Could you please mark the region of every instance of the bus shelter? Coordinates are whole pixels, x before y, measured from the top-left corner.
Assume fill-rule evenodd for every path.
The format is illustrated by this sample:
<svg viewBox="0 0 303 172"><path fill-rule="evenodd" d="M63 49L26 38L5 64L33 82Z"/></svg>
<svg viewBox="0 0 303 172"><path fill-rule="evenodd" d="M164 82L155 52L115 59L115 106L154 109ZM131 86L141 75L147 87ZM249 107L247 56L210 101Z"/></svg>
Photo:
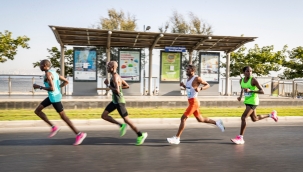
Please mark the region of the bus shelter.
<svg viewBox="0 0 303 172"><path fill-rule="evenodd" d="M106 30L87 28L78 28L49 25L61 47L61 75L64 75L64 46L80 46L83 48L74 49L74 77L73 88L74 90L73 95L97 95L97 91L96 87L97 83L97 69L94 69L94 66L97 61L97 57L94 53L94 47L106 47L107 61L110 61L110 47L142 49L146 47L149 51L149 58L148 95L152 95L152 75L153 49L162 49L161 50L160 84L161 90L159 95L171 95L171 90L180 90L179 83L182 79L180 67L182 58L182 51L186 50L189 54L189 63L192 64L192 55L195 50L200 51L200 68L199 75L206 73L211 74L210 77L219 76L218 70L219 61L211 60L211 67L206 63L211 59L216 59L218 54L214 52L224 52L227 58L225 95L230 95L229 81L230 61L230 53L234 51L246 43L254 41L257 37L228 36L206 35L191 34L169 33L131 31L111 30ZM140 53L132 50L131 54L126 50L120 50L119 67L119 73L130 84L130 89L124 91L125 95L140 95L141 70L137 68L141 59ZM130 72L137 73L138 76L134 75L128 78ZM86 59L81 58L81 52L86 55ZM217 69L212 67L217 63ZM87 71L95 71L95 73L90 73ZM77 74L77 68L81 70Z"/></svg>

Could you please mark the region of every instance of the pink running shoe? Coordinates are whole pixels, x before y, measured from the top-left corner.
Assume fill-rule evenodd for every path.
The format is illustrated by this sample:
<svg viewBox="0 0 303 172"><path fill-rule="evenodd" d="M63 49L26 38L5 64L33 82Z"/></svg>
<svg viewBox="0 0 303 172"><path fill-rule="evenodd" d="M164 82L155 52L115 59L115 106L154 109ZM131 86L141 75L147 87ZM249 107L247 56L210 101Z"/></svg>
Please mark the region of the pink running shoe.
<svg viewBox="0 0 303 172"><path fill-rule="evenodd" d="M82 133L82 132L76 136L76 140L74 144L72 145L80 145L85 138L86 138L87 134L86 133Z"/></svg>
<svg viewBox="0 0 303 172"><path fill-rule="evenodd" d="M234 143L237 144L244 144L245 142L243 138L239 135L237 136L236 137L236 138L230 140Z"/></svg>
<svg viewBox="0 0 303 172"><path fill-rule="evenodd" d="M50 132L49 138L50 138L56 135L60 130L60 128L56 126L55 126L51 128L51 134Z"/></svg>
<svg viewBox="0 0 303 172"><path fill-rule="evenodd" d="M274 109L271 113L271 118L276 122L278 122L277 110L276 112Z"/></svg>

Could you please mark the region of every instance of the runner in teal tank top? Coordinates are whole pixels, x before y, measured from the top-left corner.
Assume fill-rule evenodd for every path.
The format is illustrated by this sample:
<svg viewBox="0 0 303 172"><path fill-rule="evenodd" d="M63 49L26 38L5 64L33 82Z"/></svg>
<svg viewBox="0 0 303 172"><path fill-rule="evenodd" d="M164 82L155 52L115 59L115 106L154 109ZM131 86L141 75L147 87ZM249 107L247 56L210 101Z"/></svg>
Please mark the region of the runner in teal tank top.
<svg viewBox="0 0 303 172"><path fill-rule="evenodd" d="M60 128L49 121L47 117L44 112L41 111L46 107L50 105L52 105L66 123L73 131L76 135L76 140L74 144L74 145L78 145L82 143L82 142L85 138L87 134L79 131L76 129L70 120L66 115L62 104L61 101L62 96L61 91L61 87L67 86L68 82L69 81L65 78L57 74L55 70L49 69L51 68L51 64L49 60L42 60L40 63L40 67L41 71L45 71L44 82L45 87L35 84L33 86L34 89L46 90L48 93L48 97L44 100L42 101L40 105L36 108L35 113L38 116L48 124L51 126L51 132L49 136L49 137L53 137L54 136L59 132ZM60 85L60 80L64 82Z"/></svg>
<svg viewBox="0 0 303 172"><path fill-rule="evenodd" d="M51 69L47 71L50 72L53 78L52 77L53 81L53 85L54 89L53 91L47 91L48 93L49 98L51 102L52 103L61 102L62 96L61 92L59 76L56 72L55 70ZM47 79L45 75L44 78L44 83L45 87L50 87L50 85L48 81L47 83Z"/></svg>
<svg viewBox="0 0 303 172"><path fill-rule="evenodd" d="M244 96L245 98L244 103L246 106L246 108L242 115L241 120L241 124L240 135L236 136L236 138L230 140L234 143L237 144L244 144L244 140L243 138L244 132L246 128L246 118L250 116L253 122L254 122L270 117L277 123L278 119L277 113L274 109L270 114L261 115L257 115L256 110L257 105L259 105L259 99L258 94L264 94L264 92L262 88L256 78L252 77L252 68L248 66L247 66L242 69L244 76L245 77L240 79L241 90L240 97L237 98L240 102L244 91Z"/></svg>
<svg viewBox="0 0 303 172"><path fill-rule="evenodd" d="M122 89L126 89L130 87L129 86L120 76L117 72L118 63L115 61L110 61L107 65L107 70L111 75L110 83L107 79L104 82L105 85L108 85L108 87L112 92L112 100L107 106L102 114L102 119L103 119L114 124L117 124L120 128L120 134L121 138L126 133L127 129L127 124L131 127L134 132L138 135L136 145L140 145L143 144L148 135L146 132L143 133L139 131L131 121L128 116L128 113L126 109L125 104L126 103L122 92ZM122 124L111 117L110 115L108 114L117 109L117 110L125 123L126 124Z"/></svg>

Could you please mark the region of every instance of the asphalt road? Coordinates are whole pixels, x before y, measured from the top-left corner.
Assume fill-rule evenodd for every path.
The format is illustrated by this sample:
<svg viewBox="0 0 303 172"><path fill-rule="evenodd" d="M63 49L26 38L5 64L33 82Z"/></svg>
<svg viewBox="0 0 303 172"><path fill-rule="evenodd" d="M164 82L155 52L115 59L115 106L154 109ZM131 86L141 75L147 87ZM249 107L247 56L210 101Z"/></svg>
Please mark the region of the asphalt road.
<svg viewBox="0 0 303 172"><path fill-rule="evenodd" d="M268 171L275 172L284 171L301 171L303 167L302 161L303 157L302 129L301 124L282 126L284 125L259 126L255 123L247 128L245 135L245 145L234 145L229 139L239 133L239 127L228 127L224 133L221 133L218 128L204 127L186 128L181 138L181 143L178 145L171 145L166 142L166 138L175 135L177 128L166 128L158 129L145 127L143 131L147 131L149 135L144 145L140 146L134 146L136 136L130 129L123 138L120 138L118 129L111 129L103 130L95 129L87 130L88 136L80 146L71 146L74 141L74 136L72 132L68 130L61 131L52 139L47 138L48 132L44 129L39 132L37 127L33 130L23 131L0 132L0 171L6 172L9 171L28 171L32 172L37 171L72 171L76 172L97 171L127 171L131 172L142 171L146 172L155 171L165 171L169 172L182 171L228 171L232 172L255 171L261 172Z"/></svg>

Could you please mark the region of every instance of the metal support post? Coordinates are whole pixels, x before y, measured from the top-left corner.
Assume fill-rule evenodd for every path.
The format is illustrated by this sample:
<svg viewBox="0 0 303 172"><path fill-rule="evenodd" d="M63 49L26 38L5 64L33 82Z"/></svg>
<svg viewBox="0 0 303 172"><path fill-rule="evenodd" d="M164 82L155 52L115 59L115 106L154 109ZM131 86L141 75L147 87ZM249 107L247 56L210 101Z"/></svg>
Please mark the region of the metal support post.
<svg viewBox="0 0 303 172"><path fill-rule="evenodd" d="M65 62L64 64L65 60L65 58L64 60L65 56L64 45L61 45L61 52L60 67L60 71L61 77L62 75L65 79ZM65 89L61 89L62 96L63 95L65 95Z"/></svg>
<svg viewBox="0 0 303 172"><path fill-rule="evenodd" d="M230 79L229 81L230 77L230 53L227 53L226 64L226 76L225 80L226 78L225 85L225 96L229 96L230 95L229 91L228 87L229 89L229 85Z"/></svg>
<svg viewBox="0 0 303 172"><path fill-rule="evenodd" d="M152 94L152 88L151 90L152 85L151 87L152 81L152 50L154 49L150 48L149 51L149 74L148 81L149 79L148 84L148 92L151 97Z"/></svg>
<svg viewBox="0 0 303 172"><path fill-rule="evenodd" d="M36 78L32 77L32 85L36 84L35 83L35 79ZM35 90L32 86L32 93L34 96Z"/></svg>
<svg viewBox="0 0 303 172"><path fill-rule="evenodd" d="M11 95L11 85L12 87L11 81L11 77L9 75L8 82L8 88L9 92L8 90L9 95Z"/></svg>

